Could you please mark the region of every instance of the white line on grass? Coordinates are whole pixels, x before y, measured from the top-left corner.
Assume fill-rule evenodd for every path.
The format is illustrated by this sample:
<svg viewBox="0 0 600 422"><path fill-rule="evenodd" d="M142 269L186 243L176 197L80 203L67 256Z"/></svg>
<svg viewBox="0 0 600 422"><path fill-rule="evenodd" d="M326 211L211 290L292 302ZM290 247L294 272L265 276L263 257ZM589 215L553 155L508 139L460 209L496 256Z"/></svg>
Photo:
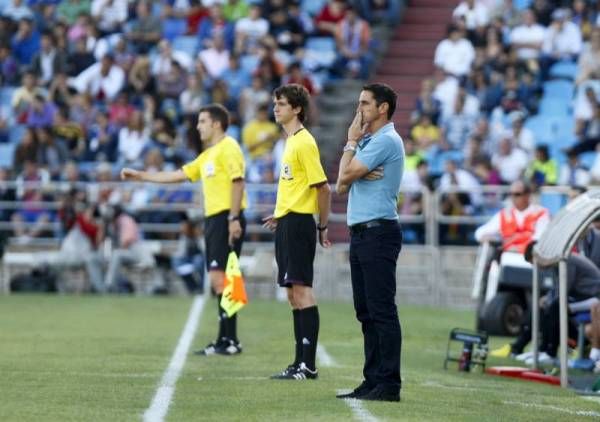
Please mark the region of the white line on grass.
<svg viewBox="0 0 600 422"><path fill-rule="evenodd" d="M598 404L600 404L600 397L598 396L581 396L582 399L594 402Z"/></svg>
<svg viewBox="0 0 600 422"><path fill-rule="evenodd" d="M378 422L379 420L365 408L360 400L354 399L344 399L344 401L350 408L356 420L363 422ZM338 390L337 393L340 394L344 394L350 392L349 390Z"/></svg>
<svg viewBox="0 0 600 422"><path fill-rule="evenodd" d="M189 349L200 321L201 314L206 300L206 296L197 296L192 304L187 321L168 366L164 373L151 404L144 414L143 419L146 422L162 422L166 416L175 388L176 383L179 377L186 360Z"/></svg>
<svg viewBox="0 0 600 422"><path fill-rule="evenodd" d="M325 347L318 343L316 352L317 354L317 358L319 361L321 366L328 367L337 367L338 365L334 358L329 354L325 348Z"/></svg>
<svg viewBox="0 0 600 422"><path fill-rule="evenodd" d="M578 410L573 410L567 409L552 405L546 405L533 403L529 403L513 401L503 401L503 404L514 405L519 405L525 407L535 408L543 410L548 410L560 412L578 416L595 417L600 417L600 413L592 411Z"/></svg>

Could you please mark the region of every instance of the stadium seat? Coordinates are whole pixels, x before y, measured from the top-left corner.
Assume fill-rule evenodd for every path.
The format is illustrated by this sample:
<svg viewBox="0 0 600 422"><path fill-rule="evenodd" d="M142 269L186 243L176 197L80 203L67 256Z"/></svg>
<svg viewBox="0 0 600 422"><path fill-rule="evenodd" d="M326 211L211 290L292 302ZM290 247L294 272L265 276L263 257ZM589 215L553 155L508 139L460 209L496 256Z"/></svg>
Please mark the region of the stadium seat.
<svg viewBox="0 0 600 422"><path fill-rule="evenodd" d="M543 97L539 104L538 114L549 117L560 116L569 116L569 103L563 99L551 98Z"/></svg>
<svg viewBox="0 0 600 422"><path fill-rule="evenodd" d="M325 4L327 2L324 0L301 0L301 10L302 10L312 16L316 16L321 10Z"/></svg>
<svg viewBox="0 0 600 422"><path fill-rule="evenodd" d="M333 38L327 37L311 37L307 39L305 47L306 48L303 63L304 67L310 70L316 70L332 66L336 58L336 46Z"/></svg>
<svg viewBox="0 0 600 422"><path fill-rule="evenodd" d="M581 164L589 169L593 167L595 160L596 160L597 152L587 152L579 155L579 159Z"/></svg>
<svg viewBox="0 0 600 422"><path fill-rule="evenodd" d="M10 168L12 165L13 158L16 147L16 143L7 143L5 144L0 144L0 167L6 168Z"/></svg>
<svg viewBox="0 0 600 422"><path fill-rule="evenodd" d="M175 37L172 43L172 47L174 51L180 51L185 53L189 55L190 57L195 58L197 53L198 45L198 38L195 36L187 36L184 35Z"/></svg>
<svg viewBox="0 0 600 422"><path fill-rule="evenodd" d="M545 83L543 87L544 95L544 99L548 98L553 99L560 99L564 101L569 101L572 99L574 92L574 85L572 82L564 80L553 80Z"/></svg>
<svg viewBox="0 0 600 422"><path fill-rule="evenodd" d="M545 207L550 211L551 215L555 215L564 205L565 199L562 194L550 193L542 193L540 197L540 204Z"/></svg>
<svg viewBox="0 0 600 422"><path fill-rule="evenodd" d="M547 116L538 115L528 118L525 123L525 127L531 130L535 135L537 143L551 143L554 137L554 134L552 130L552 120Z"/></svg>
<svg viewBox="0 0 600 422"><path fill-rule="evenodd" d="M178 19L170 18L163 21L162 33L162 37L172 42L176 37L181 36L185 34L187 30L187 23L185 19Z"/></svg>
<svg viewBox="0 0 600 422"><path fill-rule="evenodd" d="M5 86L1 88L0 89L0 105L5 106L10 106L12 99L12 97L16 88L16 87L9 86Z"/></svg>
<svg viewBox="0 0 600 422"><path fill-rule="evenodd" d="M562 78L567 79L574 80L578 72L578 67L576 63L570 62L558 62L551 67L549 74L550 78Z"/></svg>
<svg viewBox="0 0 600 422"><path fill-rule="evenodd" d="M513 6L518 10L524 10L530 7L532 2L532 0L513 0Z"/></svg>
<svg viewBox="0 0 600 422"><path fill-rule="evenodd" d="M13 125L10 127L9 136L9 142L16 145L20 142L26 129L26 125L22 125L16 124L17 125Z"/></svg>

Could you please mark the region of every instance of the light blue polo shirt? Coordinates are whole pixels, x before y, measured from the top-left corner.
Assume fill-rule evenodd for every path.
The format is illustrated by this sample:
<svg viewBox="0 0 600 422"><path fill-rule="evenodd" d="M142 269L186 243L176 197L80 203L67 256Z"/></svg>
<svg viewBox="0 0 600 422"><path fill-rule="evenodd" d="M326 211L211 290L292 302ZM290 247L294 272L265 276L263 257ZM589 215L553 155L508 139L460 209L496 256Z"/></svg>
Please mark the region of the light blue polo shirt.
<svg viewBox="0 0 600 422"><path fill-rule="evenodd" d="M347 214L347 222L348 226L376 219L398 219L397 205L399 190L404 168L404 160L405 154L402 139L395 129L394 124L390 122L382 127L372 135L364 137L359 143L354 159L358 160L371 171L378 167L383 167L383 177L377 180L369 181L362 179L355 180L350 187Z"/></svg>

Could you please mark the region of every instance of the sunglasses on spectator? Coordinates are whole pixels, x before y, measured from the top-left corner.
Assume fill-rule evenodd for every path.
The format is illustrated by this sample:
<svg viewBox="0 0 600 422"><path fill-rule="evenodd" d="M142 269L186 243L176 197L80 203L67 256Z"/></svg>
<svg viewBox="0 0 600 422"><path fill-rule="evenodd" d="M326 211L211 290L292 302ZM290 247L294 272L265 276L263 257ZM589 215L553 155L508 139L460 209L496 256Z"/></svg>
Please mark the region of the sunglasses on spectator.
<svg viewBox="0 0 600 422"><path fill-rule="evenodd" d="M526 194L525 192L510 192L510 196L517 197L518 197L522 196Z"/></svg>

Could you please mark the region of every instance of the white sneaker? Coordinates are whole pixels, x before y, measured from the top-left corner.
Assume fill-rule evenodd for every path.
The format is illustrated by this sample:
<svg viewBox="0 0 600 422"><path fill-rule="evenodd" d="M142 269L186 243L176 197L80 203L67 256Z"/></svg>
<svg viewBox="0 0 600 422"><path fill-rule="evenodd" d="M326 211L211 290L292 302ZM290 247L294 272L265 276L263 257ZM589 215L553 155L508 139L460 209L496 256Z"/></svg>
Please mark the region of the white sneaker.
<svg viewBox="0 0 600 422"><path fill-rule="evenodd" d="M556 365L557 363L557 358L553 357L552 357L545 352L540 352L538 355L538 364L545 365ZM524 362L528 365L533 365L533 354L531 357L527 358Z"/></svg>
<svg viewBox="0 0 600 422"><path fill-rule="evenodd" d="M525 362L528 358L532 358L533 356L533 351L528 351L530 352L525 352L517 355L515 358L518 362L519 361Z"/></svg>

